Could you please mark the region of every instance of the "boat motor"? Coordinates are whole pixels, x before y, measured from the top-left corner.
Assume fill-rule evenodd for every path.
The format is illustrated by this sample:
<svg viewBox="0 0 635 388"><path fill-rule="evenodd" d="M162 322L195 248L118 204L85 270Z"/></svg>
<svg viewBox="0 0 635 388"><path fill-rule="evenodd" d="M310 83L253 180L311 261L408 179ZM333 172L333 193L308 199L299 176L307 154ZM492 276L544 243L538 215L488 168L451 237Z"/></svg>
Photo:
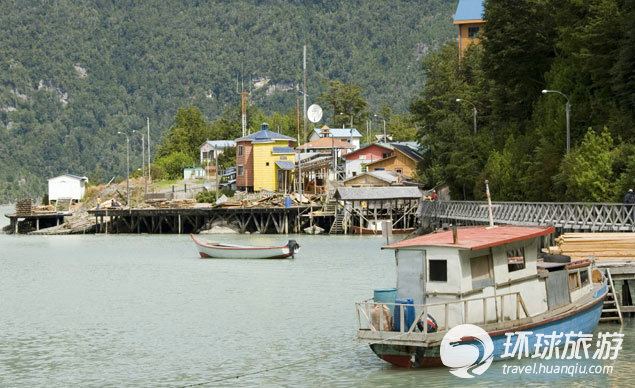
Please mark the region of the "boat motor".
<svg viewBox="0 0 635 388"><path fill-rule="evenodd" d="M299 251L300 245L294 240L289 240L287 245L289 248L289 252L290 252L292 256L297 252Z"/></svg>

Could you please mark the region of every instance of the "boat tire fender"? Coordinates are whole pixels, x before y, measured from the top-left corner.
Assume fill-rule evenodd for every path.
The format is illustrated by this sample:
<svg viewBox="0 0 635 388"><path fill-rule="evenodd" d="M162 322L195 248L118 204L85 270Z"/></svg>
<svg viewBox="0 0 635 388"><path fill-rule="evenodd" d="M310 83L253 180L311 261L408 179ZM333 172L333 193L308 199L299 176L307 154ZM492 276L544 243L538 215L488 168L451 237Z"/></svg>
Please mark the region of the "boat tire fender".
<svg viewBox="0 0 635 388"><path fill-rule="evenodd" d="M542 257L544 262L561 263L570 263L571 261L571 257L567 255L555 254L551 254L541 253L538 257Z"/></svg>

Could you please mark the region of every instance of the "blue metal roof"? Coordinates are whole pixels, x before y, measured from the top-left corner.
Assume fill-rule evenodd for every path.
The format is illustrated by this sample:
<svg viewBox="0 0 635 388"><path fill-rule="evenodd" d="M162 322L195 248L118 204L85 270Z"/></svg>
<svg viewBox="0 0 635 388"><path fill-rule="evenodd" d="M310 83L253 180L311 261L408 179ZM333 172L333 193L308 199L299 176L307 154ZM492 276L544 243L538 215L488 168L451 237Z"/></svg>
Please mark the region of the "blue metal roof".
<svg viewBox="0 0 635 388"><path fill-rule="evenodd" d="M478 20L483 19L484 11L484 0L459 0L454 19L454 21L471 20Z"/></svg>
<svg viewBox="0 0 635 388"><path fill-rule="evenodd" d="M290 161L275 161L276 165L281 169L286 170L293 170L295 167L295 163Z"/></svg>
<svg viewBox="0 0 635 388"><path fill-rule="evenodd" d="M343 138L354 137L362 137L358 130L354 128L329 128L329 137ZM314 132L318 134L322 138L322 134L321 129L314 128Z"/></svg>
<svg viewBox="0 0 635 388"><path fill-rule="evenodd" d="M289 140L294 141L297 139L272 131L268 130L268 123L263 123L260 131L254 133L247 136L242 137L235 140L236 142L241 141L252 141L252 143L265 143L272 142L276 140Z"/></svg>
<svg viewBox="0 0 635 388"><path fill-rule="evenodd" d="M275 154L292 154L296 152L290 147L273 147L273 149L272 153Z"/></svg>

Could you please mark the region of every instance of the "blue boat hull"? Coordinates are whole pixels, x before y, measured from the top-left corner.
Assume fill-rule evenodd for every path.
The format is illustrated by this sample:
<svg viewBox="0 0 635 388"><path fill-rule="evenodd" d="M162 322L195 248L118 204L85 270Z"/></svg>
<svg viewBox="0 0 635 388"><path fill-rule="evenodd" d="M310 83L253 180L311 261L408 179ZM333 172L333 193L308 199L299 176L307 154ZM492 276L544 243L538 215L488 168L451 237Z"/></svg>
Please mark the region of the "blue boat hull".
<svg viewBox="0 0 635 388"><path fill-rule="evenodd" d="M589 334L593 332L597 326L602 312L603 302L607 292L606 284L594 293L594 301L583 307L570 313L564 313L558 316L543 321L515 327L509 330L489 332L494 345L494 360L500 360L505 352L505 344L507 340L505 333L521 331L532 332L531 336L527 334L529 355L533 354L534 346L539 338L538 334L567 333L572 332L576 333ZM371 349L378 357L396 366L411 368L441 366L440 345L432 346L422 346L379 344L370 344ZM467 345L472 341L466 341Z"/></svg>

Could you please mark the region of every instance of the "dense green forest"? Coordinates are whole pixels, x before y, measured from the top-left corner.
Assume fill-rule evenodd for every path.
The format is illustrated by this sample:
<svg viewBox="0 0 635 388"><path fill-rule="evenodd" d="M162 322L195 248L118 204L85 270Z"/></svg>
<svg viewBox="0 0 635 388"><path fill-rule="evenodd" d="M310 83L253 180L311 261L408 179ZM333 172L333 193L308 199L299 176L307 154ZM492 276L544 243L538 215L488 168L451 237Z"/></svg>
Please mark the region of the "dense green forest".
<svg viewBox="0 0 635 388"><path fill-rule="evenodd" d="M0 3L0 202L26 196L39 197L45 192L47 178L65 172L89 176L92 182L102 182L125 175L125 141L118 131L131 134L132 166L140 166L140 136L131 130L144 128L148 116L154 145L174 124L179 107L196 106L207 120L240 124L238 87L251 91L250 103L266 115L285 114L295 109L298 86L302 78L302 46L307 44L308 102L315 102L333 80L361 86L370 111L406 113L410 100L423 88L424 76L421 60L455 36L457 30L451 23L457 0L323 1L175 1L133 2L105 0L63 0L45 1L7 0ZM333 122L333 112L326 111L326 122ZM250 117L250 123L257 128L258 122Z"/></svg>
<svg viewBox="0 0 635 388"><path fill-rule="evenodd" d="M540 201L620 201L626 191L635 186L635 5L632 0L486 0L486 22L480 45L471 45L463 59L459 62L456 42L450 42L424 59L426 83L420 95L411 102L410 111L418 125L420 139L427 149L420 171L422 180L430 185L448 183L454 199L484 198L484 180L489 179L493 200ZM565 111L566 97L571 103L571 150L567 155ZM472 133L472 103L477 109L477 134ZM554 92L542 93L543 89L560 91L564 96Z"/></svg>

